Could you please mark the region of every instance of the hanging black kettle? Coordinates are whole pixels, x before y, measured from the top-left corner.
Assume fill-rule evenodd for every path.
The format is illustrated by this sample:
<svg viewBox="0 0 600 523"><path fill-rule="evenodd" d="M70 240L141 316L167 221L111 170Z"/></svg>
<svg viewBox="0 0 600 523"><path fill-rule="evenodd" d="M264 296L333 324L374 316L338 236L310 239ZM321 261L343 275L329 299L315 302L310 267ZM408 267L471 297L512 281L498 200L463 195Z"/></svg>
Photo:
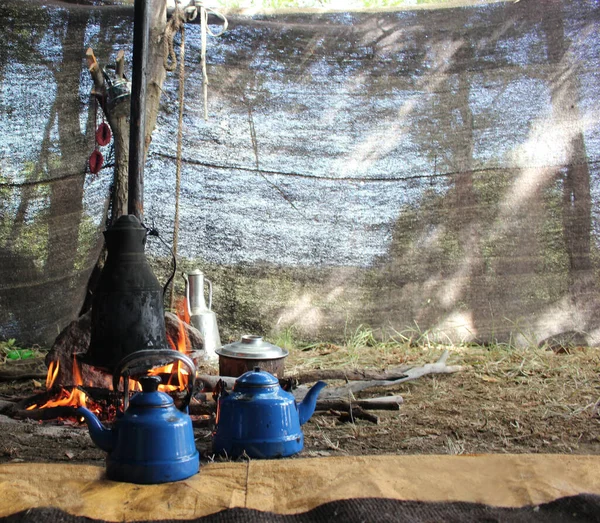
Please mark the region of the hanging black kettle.
<svg viewBox="0 0 600 523"><path fill-rule="evenodd" d="M152 270L144 254L147 231L135 215L127 215L119 217L115 224L104 232L108 254L107 259L99 279L92 303L91 339L88 351L81 359L84 363L112 373L118 363L131 353L142 350L167 349L163 301L163 290Z"/></svg>

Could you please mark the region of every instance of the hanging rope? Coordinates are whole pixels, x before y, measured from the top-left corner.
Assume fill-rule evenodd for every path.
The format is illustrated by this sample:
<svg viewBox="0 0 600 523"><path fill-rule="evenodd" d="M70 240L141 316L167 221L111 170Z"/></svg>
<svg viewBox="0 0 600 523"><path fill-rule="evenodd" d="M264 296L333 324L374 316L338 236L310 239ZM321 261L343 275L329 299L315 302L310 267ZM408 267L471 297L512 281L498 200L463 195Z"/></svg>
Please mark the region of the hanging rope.
<svg viewBox="0 0 600 523"><path fill-rule="evenodd" d="M228 25L227 19L221 14L209 8L204 7L202 2L189 6L184 10L177 1L175 9L165 29L164 50L164 66L166 70L172 72L177 68L177 58L174 47L175 34L180 33L179 72L179 86L178 95L179 111L177 140L176 165L175 209L172 252L175 260L177 259L178 243L180 197L182 156L183 124L185 73L185 22L194 20L198 14L198 6L200 10L201 34L201 56L203 81L204 119L208 119L207 103L208 99L208 78L206 68L206 46L207 34L216 37L224 33ZM221 31L217 33L212 32L208 26L208 13L213 13L224 21ZM175 294L173 286L170 293L170 310L175 308Z"/></svg>
<svg viewBox="0 0 600 523"><path fill-rule="evenodd" d="M175 210L173 236L173 245L172 249L174 259L177 260L179 222L179 210L181 178L182 154L183 123L184 103L185 71L185 26L183 23L178 27L181 34L181 38L179 58L179 83L178 96L179 110L176 158L176 176L175 199ZM174 304L175 294L173 286L170 293L170 309L174 310ZM177 6L176 11L184 12Z"/></svg>
<svg viewBox="0 0 600 523"><path fill-rule="evenodd" d="M165 30L164 49L164 65L166 70L170 72L174 71L177 66L177 59L174 48L174 36L180 32L186 21L193 21L200 14L201 38L201 64L203 87L203 96L204 120L208 121L208 77L206 63L207 36L217 37L223 34L227 30L228 24L227 18L221 13L211 8L205 6L202 1L197 0L183 10L178 1ZM209 14L213 14L222 20L221 30L217 32L213 32L210 28L208 21Z"/></svg>
<svg viewBox="0 0 600 523"><path fill-rule="evenodd" d="M177 66L177 59L174 48L174 38L177 33L183 31L186 20L186 12L180 7L179 3L177 3L174 11L165 28L164 47L164 66L167 71L171 72L175 70Z"/></svg>
<svg viewBox="0 0 600 523"><path fill-rule="evenodd" d="M200 8L201 40L201 61L203 84L203 96L204 118L206 122L208 119L208 79L206 63L207 34L213 37L217 37L223 34L226 30L228 26L228 21L226 17L219 12L207 7L205 7L203 2L200 1L195 4ZM208 17L210 13L212 13L224 22L220 31L216 33L212 32L208 24Z"/></svg>

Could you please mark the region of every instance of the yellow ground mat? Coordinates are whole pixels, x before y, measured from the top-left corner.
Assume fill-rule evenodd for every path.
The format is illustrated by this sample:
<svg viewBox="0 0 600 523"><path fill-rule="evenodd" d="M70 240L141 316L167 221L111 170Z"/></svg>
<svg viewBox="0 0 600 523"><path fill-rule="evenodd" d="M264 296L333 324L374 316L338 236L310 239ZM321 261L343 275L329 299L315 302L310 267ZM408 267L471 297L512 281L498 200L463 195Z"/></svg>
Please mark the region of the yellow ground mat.
<svg viewBox="0 0 600 523"><path fill-rule="evenodd" d="M135 485L104 480L104 469L96 466L61 464L6 464L0 466L0 518L33 507L56 507L74 515L114 521L127 521L165 519L192 519L233 507L243 507L286 514L303 512L330 501L354 498L374 497L424 501L466 501L505 507L516 507L541 504L561 497L585 493L600 494L600 456L562 455L490 455L456 456L422 455L386 455L380 456L311 458L252 461L240 463L213 463L202 466L199 474L180 482L158 485Z"/></svg>

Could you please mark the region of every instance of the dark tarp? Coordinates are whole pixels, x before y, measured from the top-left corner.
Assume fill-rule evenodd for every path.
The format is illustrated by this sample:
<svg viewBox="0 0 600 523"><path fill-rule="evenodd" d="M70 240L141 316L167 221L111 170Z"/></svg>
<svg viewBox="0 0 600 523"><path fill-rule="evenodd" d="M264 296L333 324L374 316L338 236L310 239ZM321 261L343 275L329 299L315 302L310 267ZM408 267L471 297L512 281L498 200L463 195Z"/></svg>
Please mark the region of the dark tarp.
<svg viewBox="0 0 600 523"><path fill-rule="evenodd" d="M231 19L229 32L208 42L209 121L203 121L199 26L187 28L187 71L179 253L215 279L215 304L222 330L292 328L302 336L338 336L360 324L382 329L441 335L453 339L536 341L562 333L579 333L578 341L596 345L600 336L597 290L598 250L598 201L600 7L593 1L521 0L445 9L353 13L256 15ZM55 2L47 8L21 0L0 0L2 43L0 51L0 186L2 201L0 228L0 336L48 343L79 310L98 248L112 171L104 168L96 179L84 170L93 147L93 107L89 102L91 83L82 56L89 45L104 64L121 48L131 51L131 8L91 7ZM146 170L145 214L168 239L173 224L177 99L176 77L168 78ZM166 252L153 243L149 253L165 257Z"/></svg>

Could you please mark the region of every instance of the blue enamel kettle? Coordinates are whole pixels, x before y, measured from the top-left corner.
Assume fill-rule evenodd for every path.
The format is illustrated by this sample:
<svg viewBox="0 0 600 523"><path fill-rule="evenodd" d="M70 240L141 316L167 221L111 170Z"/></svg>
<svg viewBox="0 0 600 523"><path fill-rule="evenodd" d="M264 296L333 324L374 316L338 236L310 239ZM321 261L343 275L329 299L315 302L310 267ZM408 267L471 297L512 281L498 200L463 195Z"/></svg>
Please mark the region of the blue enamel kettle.
<svg viewBox="0 0 600 523"><path fill-rule="evenodd" d="M280 387L278 379L271 374L256 367L253 371L247 372L237 379L230 394L225 394L218 399L217 426L213 441L213 452L231 457L238 457L245 454L252 458L273 458L289 456L299 452L303 449L304 439L301 426L308 421L314 412L318 395L326 383L319 380L311 389L300 404L295 401L294 396Z"/></svg>
<svg viewBox="0 0 600 523"><path fill-rule="evenodd" d="M96 445L108 453L106 460L106 476L111 480L144 484L160 483L181 480L196 474L199 469L199 455L195 445L192 423L188 414L179 410L170 396L157 390L162 378L155 376L146 376L139 379L143 390L135 394L128 401L128 373L124 385L124 411L117 414L118 418L112 429L105 428L95 415L89 410L83 407L77 408L77 413L83 416L88 426L91 438ZM144 357L155 357L156 353L165 351L138 351L120 363L114 377L114 390L116 391L124 368L130 366ZM186 409L192 391L195 374L195 367L191 359L176 351L168 351L172 359L183 361L189 369L188 392L184 407Z"/></svg>

